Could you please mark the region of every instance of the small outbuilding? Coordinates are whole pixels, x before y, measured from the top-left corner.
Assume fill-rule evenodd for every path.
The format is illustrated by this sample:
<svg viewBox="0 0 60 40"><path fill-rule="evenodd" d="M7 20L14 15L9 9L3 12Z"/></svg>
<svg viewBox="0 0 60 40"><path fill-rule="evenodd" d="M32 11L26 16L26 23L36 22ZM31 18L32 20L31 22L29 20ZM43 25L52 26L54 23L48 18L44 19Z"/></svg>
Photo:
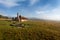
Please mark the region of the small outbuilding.
<svg viewBox="0 0 60 40"><path fill-rule="evenodd" d="M16 20L20 22L28 21L28 18L25 17L20 15L17 13L17 17L15 17L15 21Z"/></svg>
<svg viewBox="0 0 60 40"><path fill-rule="evenodd" d="M19 17L20 21L24 22L22 21L28 21L28 18L24 17L20 15Z"/></svg>

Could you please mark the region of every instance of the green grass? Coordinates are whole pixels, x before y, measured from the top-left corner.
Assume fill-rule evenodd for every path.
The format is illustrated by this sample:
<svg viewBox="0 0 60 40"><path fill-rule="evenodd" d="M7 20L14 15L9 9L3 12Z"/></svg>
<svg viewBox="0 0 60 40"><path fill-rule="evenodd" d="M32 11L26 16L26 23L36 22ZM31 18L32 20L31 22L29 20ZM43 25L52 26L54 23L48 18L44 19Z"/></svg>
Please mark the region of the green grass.
<svg viewBox="0 0 60 40"><path fill-rule="evenodd" d="M21 22L26 26L24 28L20 28L12 26L9 25L13 22L7 21L0 21L0 40L60 40L60 23L58 22L44 21L33 21Z"/></svg>

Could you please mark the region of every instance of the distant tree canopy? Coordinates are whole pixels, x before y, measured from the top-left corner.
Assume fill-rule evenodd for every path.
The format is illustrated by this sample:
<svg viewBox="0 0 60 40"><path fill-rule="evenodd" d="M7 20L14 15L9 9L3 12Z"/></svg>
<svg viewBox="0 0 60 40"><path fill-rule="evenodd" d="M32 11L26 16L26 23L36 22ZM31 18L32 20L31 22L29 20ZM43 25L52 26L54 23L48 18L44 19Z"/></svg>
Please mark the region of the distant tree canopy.
<svg viewBox="0 0 60 40"><path fill-rule="evenodd" d="M9 17L1 15L0 14L0 18L4 18L8 19Z"/></svg>
<svg viewBox="0 0 60 40"><path fill-rule="evenodd" d="M3 15L0 15L0 19L2 16Z"/></svg>
<svg viewBox="0 0 60 40"><path fill-rule="evenodd" d="M17 17L12 17L13 22L14 21L18 21Z"/></svg>

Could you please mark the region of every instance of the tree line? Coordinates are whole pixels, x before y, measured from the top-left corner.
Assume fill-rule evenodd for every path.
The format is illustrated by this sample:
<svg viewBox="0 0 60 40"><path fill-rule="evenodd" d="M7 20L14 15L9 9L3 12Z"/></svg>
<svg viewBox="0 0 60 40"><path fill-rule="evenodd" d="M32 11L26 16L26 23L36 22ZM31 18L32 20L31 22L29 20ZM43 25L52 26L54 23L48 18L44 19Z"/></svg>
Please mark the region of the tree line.
<svg viewBox="0 0 60 40"><path fill-rule="evenodd" d="M7 16L0 15L0 18L4 18L9 19L9 17Z"/></svg>

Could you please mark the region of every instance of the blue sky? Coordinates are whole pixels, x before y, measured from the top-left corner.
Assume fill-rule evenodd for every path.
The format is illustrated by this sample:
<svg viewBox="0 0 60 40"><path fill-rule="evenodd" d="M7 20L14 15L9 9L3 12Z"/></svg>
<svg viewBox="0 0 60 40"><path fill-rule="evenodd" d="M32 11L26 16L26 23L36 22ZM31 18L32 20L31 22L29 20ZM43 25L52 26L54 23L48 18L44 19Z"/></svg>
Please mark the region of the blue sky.
<svg viewBox="0 0 60 40"><path fill-rule="evenodd" d="M17 13L17 12L23 16L28 17L34 17L42 19L55 20L60 20L60 0L0 0L0 14L2 15L15 17Z"/></svg>

